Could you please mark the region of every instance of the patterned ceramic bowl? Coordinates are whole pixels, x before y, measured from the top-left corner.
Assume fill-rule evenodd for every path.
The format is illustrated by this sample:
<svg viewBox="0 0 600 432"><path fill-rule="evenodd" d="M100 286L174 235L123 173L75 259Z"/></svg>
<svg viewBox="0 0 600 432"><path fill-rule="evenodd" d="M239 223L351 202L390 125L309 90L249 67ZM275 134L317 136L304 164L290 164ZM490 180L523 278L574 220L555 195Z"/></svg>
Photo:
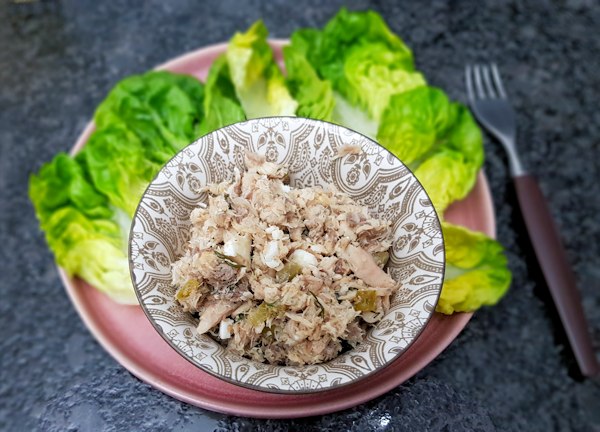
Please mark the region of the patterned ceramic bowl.
<svg viewBox="0 0 600 432"><path fill-rule="evenodd" d="M432 314L438 299L444 274L444 246L438 218L425 191L408 168L389 152L368 138L348 129L325 122L300 118L276 117L247 121L223 128L205 136L181 151L165 165L143 195L132 224L129 250L131 275L140 304L156 329L169 344L186 359L207 372L232 383L265 391L284 393L309 393L347 384L367 376L391 363L417 338ZM394 242L390 252L389 271L393 278L402 283L402 287L392 300L389 312L368 334L366 340L357 347L324 364L298 367L276 366L259 363L230 353L208 335L198 335L195 331L197 320L190 314L184 313L174 299L175 288L170 284L171 264L181 255L189 234L189 216L196 204L207 201L207 194L200 191L203 186L228 179L232 176L235 166L244 171L244 153L248 150L266 155L267 160L284 164L289 167L291 185L296 188L332 184L381 217L393 221ZM361 146L361 154L338 156L338 150L345 145Z"/></svg>

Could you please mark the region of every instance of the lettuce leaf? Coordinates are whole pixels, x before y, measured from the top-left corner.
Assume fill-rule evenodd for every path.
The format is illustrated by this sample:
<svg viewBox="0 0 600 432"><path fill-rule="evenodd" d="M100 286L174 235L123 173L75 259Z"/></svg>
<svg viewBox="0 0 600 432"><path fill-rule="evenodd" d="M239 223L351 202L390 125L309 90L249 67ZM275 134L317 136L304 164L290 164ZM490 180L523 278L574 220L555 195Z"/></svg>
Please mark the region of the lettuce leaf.
<svg viewBox="0 0 600 432"><path fill-rule="evenodd" d="M477 174L483 163L484 156L481 132L468 110L460 104L450 102L444 92L434 87L420 87L410 91L394 95L384 113L377 134L378 141L411 168L426 190L439 213L443 212L449 204L466 196L475 184Z"/></svg>
<svg viewBox="0 0 600 432"><path fill-rule="evenodd" d="M411 51L397 36L392 33L379 14L371 11L363 12L350 12L344 8L328 22L322 31L307 29L299 30L292 35L292 46L304 53L309 61L322 77L331 81L334 89L351 104L364 109L373 120L378 122L391 96L426 84L423 76L415 70Z"/></svg>
<svg viewBox="0 0 600 432"><path fill-rule="evenodd" d="M336 92L334 92L334 98L335 104L332 116L332 122L338 124L345 126L370 138L376 141L377 132L379 127L378 122L370 118L367 112L359 107L348 102L343 96Z"/></svg>
<svg viewBox="0 0 600 432"><path fill-rule="evenodd" d="M469 113L462 105L450 102L441 90L426 86L424 78L415 70L411 50L387 26L381 17L374 12L350 12L343 8L322 30L303 29L293 33L291 50L302 54L322 77L331 83L334 90L334 107L331 117L334 122L344 125L376 139L408 165L423 184L438 211L443 212L451 202L464 198L472 188L483 161L483 151L481 133Z"/></svg>
<svg viewBox="0 0 600 432"><path fill-rule="evenodd" d="M236 33L230 41L227 49L226 56L233 84L247 118L252 118L272 116L291 116L295 115L298 104L291 96L285 84L285 80L273 57L273 53L267 41L268 32L263 22L259 20L250 27L246 33Z"/></svg>
<svg viewBox="0 0 600 432"><path fill-rule="evenodd" d="M241 121L246 120L246 116L236 95L235 90L230 76L229 69L226 57L222 55L213 62L206 81L204 99L204 110L205 116L202 120L199 130L200 135L204 135L222 127Z"/></svg>
<svg viewBox="0 0 600 432"><path fill-rule="evenodd" d="M124 237L118 224L113 221L115 213L109 206L108 200L96 191L77 162L64 153L60 153L49 163L43 166L38 173L31 176L29 186L29 193L47 240L50 249L54 252L57 263L69 274L79 276L120 303L138 304L130 281L128 261Z"/></svg>
<svg viewBox="0 0 600 432"><path fill-rule="evenodd" d="M95 116L97 130L93 133L84 149L74 159L62 152L30 177L29 194L49 246L55 255L57 263L71 275L78 275L118 302L132 304L138 303L130 281L127 251L127 240L131 218L145 188L163 163L172 157L178 149L192 142L199 136L201 123L204 116L204 86L193 77L165 72L150 72L146 74L128 78L118 83L97 109Z"/></svg>
<svg viewBox="0 0 600 432"><path fill-rule="evenodd" d="M455 312L468 312L473 311L485 305L495 305L509 288L511 280L511 274L507 266L507 260L499 243L481 233L471 231L465 228L444 222L442 226L445 244L446 256L446 272L442 290L436 311L446 314L451 314Z"/></svg>
<svg viewBox="0 0 600 432"><path fill-rule="evenodd" d="M144 146L146 157L154 162L163 163L170 159L172 155L195 140L200 135L198 130L203 114L203 106L202 102L204 91L202 83L193 77L161 71L153 71L142 75L138 75L127 78L117 84L97 109L94 118L97 129L101 130L107 127L118 127L131 130L139 139Z"/></svg>
<svg viewBox="0 0 600 432"><path fill-rule="evenodd" d="M440 216L451 202L465 198L474 185L484 158L481 132L468 110L460 104L451 102L441 90L427 86L424 77L415 70L411 50L391 32L379 15L373 12L351 12L343 9L322 29L300 29L292 35L292 48L306 58L320 78L330 82L334 91L334 107L331 120L376 139L409 166L423 185ZM483 235L445 224L446 247L448 259L448 272L438 310L445 313L474 310L483 305L495 303L506 291L510 283L510 275L500 244ZM470 256L473 262L466 262L458 257Z"/></svg>
<svg viewBox="0 0 600 432"><path fill-rule="evenodd" d="M107 197L111 205L123 210L131 218L143 192L162 164L172 157L178 150L194 141L200 134L200 124L204 111L204 86L194 77L161 71L141 75L129 77L118 83L96 110L95 119L97 128L83 150L77 157L78 162L84 167L96 189Z"/></svg>
<svg viewBox="0 0 600 432"><path fill-rule="evenodd" d="M128 129L116 126L96 131L90 138L83 150L77 156L77 160L84 165L91 178L96 189L107 197L110 203L114 206L124 210L129 217L133 217L142 194L162 165L145 158L143 145L136 135Z"/></svg>
<svg viewBox="0 0 600 432"><path fill-rule="evenodd" d="M34 205L37 217L42 223L42 228L53 212L63 207L76 207L84 216L92 218L111 218L113 213L108 207L108 202L105 196L99 193L85 176L82 167L65 153L59 153L54 157L53 161L42 166L38 173L30 176L29 187L29 196Z"/></svg>
<svg viewBox="0 0 600 432"><path fill-rule="evenodd" d="M351 102L367 110L371 118L379 121L384 110L388 105L389 99L394 95L426 84L422 75L411 68L406 69L405 59L389 49L384 45L376 42L363 47L358 46L348 51L344 65L344 75L345 79L344 86L340 88L341 93Z"/></svg>
<svg viewBox="0 0 600 432"><path fill-rule="evenodd" d="M335 102L332 87L330 82L321 79L306 58L304 53L293 46L287 46L283 48L285 65L287 76L286 82L292 96L298 103L297 115L303 117L331 121Z"/></svg>
<svg viewBox="0 0 600 432"><path fill-rule="evenodd" d="M57 263L71 275L78 275L96 288L110 296L115 301L125 304L137 304L138 302L132 286L130 277L128 259L118 225L109 220L88 219L75 208L65 207L52 214L46 225L48 242L50 247L55 253Z"/></svg>

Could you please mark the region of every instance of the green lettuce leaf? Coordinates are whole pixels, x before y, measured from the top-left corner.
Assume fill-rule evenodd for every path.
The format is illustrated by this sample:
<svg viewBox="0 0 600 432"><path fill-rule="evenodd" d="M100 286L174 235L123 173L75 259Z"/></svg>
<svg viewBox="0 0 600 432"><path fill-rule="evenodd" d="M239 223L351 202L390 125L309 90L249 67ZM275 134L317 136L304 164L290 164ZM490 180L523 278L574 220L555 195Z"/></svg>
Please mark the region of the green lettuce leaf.
<svg viewBox="0 0 600 432"><path fill-rule="evenodd" d="M378 141L411 168L426 190L439 213L443 212L449 204L466 196L475 184L477 174L483 163L484 156L481 132L468 110L460 104L451 102L441 90L431 87L421 87L393 96L381 119L377 135Z"/></svg>
<svg viewBox="0 0 600 432"><path fill-rule="evenodd" d="M370 117L378 122L391 96L426 84L423 76L415 70L411 51L398 37L391 32L379 14L371 11L363 12L350 12L344 8L319 32L312 29L299 30L292 35L292 46L306 55L309 61L322 77L331 81L334 89L351 104L366 110Z"/></svg>
<svg viewBox="0 0 600 432"><path fill-rule="evenodd" d="M113 220L117 214L109 207L108 199L96 191L80 165L66 154L60 153L49 163L43 166L38 173L31 176L29 186L29 194L50 248L54 252L57 263L70 275L78 275L120 303L138 304L131 284L124 236L118 224Z"/></svg>
<svg viewBox="0 0 600 432"><path fill-rule="evenodd" d="M283 50L287 77L286 82L292 96L298 103L298 108L296 112L298 116L328 121L332 121L332 115L335 104L334 96L331 83L320 79L318 75L306 58L304 53L296 49L292 46L286 46Z"/></svg>
<svg viewBox="0 0 600 432"><path fill-rule="evenodd" d="M423 76L415 71L412 54L406 45L391 32L381 17L373 12L350 12L343 8L322 30L305 29L294 32L291 48L305 57L321 77L332 83L334 91L334 105L331 120L376 139L408 165L423 184L438 211L443 212L449 204L466 196L475 183L477 174L483 162L483 150L480 130L465 107L450 101L441 90L426 86Z"/></svg>
<svg viewBox="0 0 600 432"><path fill-rule="evenodd" d="M134 133L119 126L111 127L110 126L93 133L83 150L77 156L77 160L84 165L91 178L96 189L106 196L112 205L123 210L129 217L133 217L138 204L145 189L158 171L162 165L146 159L142 143Z"/></svg>
<svg viewBox="0 0 600 432"><path fill-rule="evenodd" d="M338 124L345 126L353 130L376 140L378 128L378 122L369 117L368 113L361 108L355 105L353 105L346 99L338 93L334 91L334 98L335 104L332 116L332 122Z"/></svg>
<svg viewBox="0 0 600 432"><path fill-rule="evenodd" d="M496 304L509 288L511 280L511 274L507 266L507 260L499 243L481 233L471 231L465 228L444 222L442 226L446 253L446 271L444 283L436 311L446 314L451 314L455 312L468 312L473 311L485 305L487 306Z"/></svg>
<svg viewBox="0 0 600 432"><path fill-rule="evenodd" d="M215 60L212 65L205 84L204 109L205 116L202 121L199 129L200 135L204 135L222 127L241 121L246 120L246 116L237 97L230 75L226 57L222 55Z"/></svg>
<svg viewBox="0 0 600 432"><path fill-rule="evenodd" d="M200 134L200 122L203 117L204 86L193 77L160 71L127 78L116 85L96 111L95 119L97 128L77 159L91 179L96 190L104 194L112 205L125 211L128 216L132 217L143 192L162 164L172 157L180 148L193 142Z"/></svg>
<svg viewBox="0 0 600 432"><path fill-rule="evenodd" d="M97 129L116 126L125 129L130 129L144 145L146 157L154 162L163 163L170 159L172 155L195 140L199 135L199 127L203 114L203 106L202 102L204 91L202 83L193 77L161 71L153 71L142 75L138 75L127 78L118 83L96 110L94 119Z"/></svg>
<svg viewBox="0 0 600 432"><path fill-rule="evenodd" d="M96 288L110 296L115 301L125 304L137 304L138 302L131 283L128 260L122 240L119 225L109 220L89 219L75 208L65 207L52 214L46 225L46 235L49 246L54 253L58 264L70 275L78 275Z"/></svg>
<svg viewBox="0 0 600 432"><path fill-rule="evenodd" d="M85 176L82 167L65 153L59 153L54 157L53 161L42 166L38 173L30 176L29 187L29 196L34 205L37 217L43 223L48 220L52 213L63 207L74 207L87 217L94 218L111 218L113 212L109 209L107 199L95 189L89 180Z"/></svg>
<svg viewBox="0 0 600 432"><path fill-rule="evenodd" d="M283 75L275 62L272 51L267 42L268 32L263 22L259 20L250 27L246 33L236 33L230 41L226 54L232 81L247 118L253 118L271 116L291 116L295 115L298 104L292 97L287 89Z"/></svg>
<svg viewBox="0 0 600 432"><path fill-rule="evenodd" d="M370 116L378 122L391 96L426 84L422 75L411 68L407 71L404 58L393 51L389 51L385 45L378 43L373 43L365 46L358 46L348 50L344 66L345 87L341 87L339 91L352 103L366 109Z"/></svg>
<svg viewBox="0 0 600 432"><path fill-rule="evenodd" d="M130 280L126 249L131 218L145 188L163 163L172 157L176 151L192 142L199 136L201 123L204 116L204 86L193 77L165 72L150 72L143 75L128 78L118 83L98 108L95 115L96 129L83 150L74 159L62 152L30 178L29 193L48 244L55 255L57 263L70 274L79 276L118 302L136 304L137 302Z"/></svg>

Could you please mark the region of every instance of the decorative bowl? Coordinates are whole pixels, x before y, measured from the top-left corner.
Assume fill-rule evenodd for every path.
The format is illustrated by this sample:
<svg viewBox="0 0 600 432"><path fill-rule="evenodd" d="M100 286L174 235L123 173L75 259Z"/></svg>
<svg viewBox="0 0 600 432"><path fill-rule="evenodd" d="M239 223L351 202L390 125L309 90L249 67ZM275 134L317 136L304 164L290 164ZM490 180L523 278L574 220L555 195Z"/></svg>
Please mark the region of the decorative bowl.
<svg viewBox="0 0 600 432"><path fill-rule="evenodd" d="M157 331L179 354L198 367L231 383L264 391L282 393L310 393L345 385L366 377L394 361L421 333L434 311L441 289L444 273L444 244L437 215L424 189L409 169L398 159L371 139L349 129L322 121L293 117L272 117L246 121L222 128L202 137L175 155L160 171L144 193L133 220L129 240L129 256L131 276L141 307ZM388 312L368 333L366 339L355 348L326 363L302 366L276 366L257 362L231 353L209 336L196 334L197 318L183 311L174 299L175 289L170 283L171 264L179 258L189 237L189 213L201 202L207 202L207 194L201 190L205 185L230 179L236 167L244 171L244 154L247 150L263 154L270 161L284 164L289 167L290 185L297 188L331 184L379 216L392 221L393 240L388 267L389 274L401 284ZM360 154L337 153L341 148L349 145L361 147Z"/></svg>

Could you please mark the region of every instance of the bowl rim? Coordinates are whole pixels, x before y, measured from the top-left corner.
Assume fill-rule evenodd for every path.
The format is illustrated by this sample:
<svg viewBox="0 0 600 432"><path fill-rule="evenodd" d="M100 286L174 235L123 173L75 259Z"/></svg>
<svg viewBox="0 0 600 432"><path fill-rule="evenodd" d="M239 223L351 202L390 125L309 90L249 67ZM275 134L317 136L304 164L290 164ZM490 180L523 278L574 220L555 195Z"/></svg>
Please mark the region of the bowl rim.
<svg viewBox="0 0 600 432"><path fill-rule="evenodd" d="M235 125L267 119L300 119L304 121L326 124L347 130L360 136L381 148L404 166L412 176L431 203L432 202L428 193L412 170L394 154L374 139L351 128L328 121L298 116L267 116L249 119L226 125L198 137L194 141L182 148L164 163L144 190L134 212L129 231L127 251L130 277L138 302L146 317L163 340L182 357L195 366L217 378L238 386L258 391L271 393L295 395L319 393L344 387L362 381L392 364L406 352L422 334L429 323L440 298L446 271L446 261L445 242L440 217L436 208L432 205L437 223L440 228L441 243L444 251L440 286L432 310L426 317L423 324L409 343L398 353L382 365L366 372L362 375L345 383L332 386L311 389L293 390L265 387L249 384L221 374L194 361L169 339L166 334L156 322L144 303L135 280L132 256L133 231L141 204L148 191L157 179L164 167L180 155L183 151L203 138L219 131ZM301 367L318 366L329 362L324 362L313 365L293 366L269 365L277 368L290 367ZM248 358L241 357L249 361L264 364Z"/></svg>

